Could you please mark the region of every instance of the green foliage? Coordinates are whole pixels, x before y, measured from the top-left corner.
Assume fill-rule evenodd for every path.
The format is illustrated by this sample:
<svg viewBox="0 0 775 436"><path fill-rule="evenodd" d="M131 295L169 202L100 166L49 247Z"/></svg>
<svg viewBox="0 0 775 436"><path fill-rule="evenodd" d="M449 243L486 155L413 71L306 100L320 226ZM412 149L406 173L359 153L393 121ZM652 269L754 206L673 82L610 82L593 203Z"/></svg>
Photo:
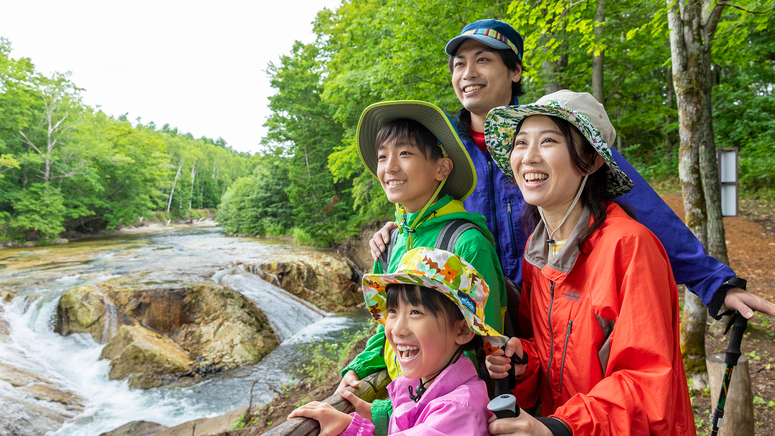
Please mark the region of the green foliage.
<svg viewBox="0 0 775 436"><path fill-rule="evenodd" d="M770 26L758 32L751 28L745 39L738 44L749 48L743 52L744 60L722 58L723 64L718 67L719 83L714 90L714 133L718 147L739 147L739 169L741 190L748 195L771 197L775 196L775 161L772 157L775 153L775 98L773 92L773 83L775 83L774 57L775 53L775 26ZM769 24L775 24L775 18L770 17ZM748 26L756 27L756 21Z"/></svg>
<svg viewBox="0 0 775 436"><path fill-rule="evenodd" d="M525 38L522 103L533 101L554 88L591 91L593 55L605 55L603 102L617 130L619 151L651 182L674 180L677 173L678 119L671 75L671 59L666 2L658 0L606 2L604 23L595 20L595 2L511 0L505 3L479 0L347 0L334 10L320 10L312 27L318 39L310 44L295 43L291 51L266 67L273 88L263 154L251 156L230 150L222 139L196 138L169 125L131 124L123 117L113 119L82 105L78 89L65 74L42 76L29 59L11 59L9 41L0 38L0 232L17 237L32 237L61 228L83 231L129 224L155 210L175 219L192 215L192 210L219 208L218 219L230 232L277 236L291 232L299 243L328 247L356 233L362 221L390 217L392 209L379 184L361 165L354 138L359 115L368 105L382 100L417 99L433 102L451 113L461 108L452 88L444 46L466 23L485 18L499 18L513 25ZM714 134L717 147L739 147L740 188L747 195L775 198L775 98L775 55L774 14L746 12L769 10L773 1L742 0L737 8L725 4L712 47L714 83L713 98ZM60 198L65 212L45 217L37 215L45 203L41 193ZM50 141L48 118L62 121ZM30 191L36 183L53 189ZM24 207L33 215L19 219Z"/></svg>
<svg viewBox="0 0 775 436"><path fill-rule="evenodd" d="M297 227L294 227L291 232L291 236L294 238L295 242L301 245L305 245L314 246L315 242L313 238L304 230Z"/></svg>
<svg viewBox="0 0 775 436"><path fill-rule="evenodd" d="M322 72L321 51L316 45L306 45L296 42L290 56L281 56L280 65L269 64L268 70L271 84L278 92L270 98L269 106L273 112L266 122L269 132L264 141L278 155L287 155L287 185L285 192L291 205L294 225L303 230L314 240L315 245L329 246L355 233L363 219L352 213L351 186L345 181L336 181L327 167L328 157L341 142L343 131L342 126L334 120L334 111L332 106L321 99L321 78Z"/></svg>
<svg viewBox="0 0 775 436"><path fill-rule="evenodd" d="M64 230L62 223L66 211L61 193L57 188L36 183L19 192L14 200L14 207L15 217L10 220L9 226L14 235L24 237L28 240L52 239Z"/></svg>
<svg viewBox="0 0 775 436"><path fill-rule="evenodd" d="M231 150L221 138L215 141L206 138L195 139L189 134L182 134L166 125L158 131L154 125L130 124L124 116L114 119L83 105L80 98L80 88L70 81L69 74L54 73L50 76L39 74L29 59L10 58L10 41L0 38L0 237L25 238L29 240L50 239L66 229L86 232L136 223L139 218L170 205L170 218L184 218L197 215L191 210L216 207L225 191L235 179L250 174L253 168L251 156Z"/></svg>
<svg viewBox="0 0 775 436"><path fill-rule="evenodd" d="M375 332L374 326L370 325L362 329L353 333L346 334L345 344L339 344L321 340L303 346L303 352L309 356L313 356L309 363L303 366L297 371L317 385L318 385L330 378L331 373L337 373L346 363L345 361L356 342L369 337Z"/></svg>
<svg viewBox="0 0 775 436"><path fill-rule="evenodd" d="M251 176L241 178L235 181L223 196L217 215L219 224L225 228L228 232L240 234L252 234L262 236L283 236L288 228L292 225L292 209L285 191L289 183L285 157L264 156L261 160Z"/></svg>
<svg viewBox="0 0 775 436"><path fill-rule="evenodd" d="M233 431L256 425L259 421L259 417L255 416L251 418L250 423L246 424L244 415L240 415L235 421L231 423L229 427L229 431ZM267 425L271 425L270 421Z"/></svg>

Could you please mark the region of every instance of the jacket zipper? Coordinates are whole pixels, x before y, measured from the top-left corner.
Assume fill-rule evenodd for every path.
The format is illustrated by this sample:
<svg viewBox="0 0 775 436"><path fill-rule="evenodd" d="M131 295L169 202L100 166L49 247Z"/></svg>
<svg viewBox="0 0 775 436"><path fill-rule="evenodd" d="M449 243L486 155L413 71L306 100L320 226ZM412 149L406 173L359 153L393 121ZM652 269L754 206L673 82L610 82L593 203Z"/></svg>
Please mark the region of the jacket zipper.
<svg viewBox="0 0 775 436"><path fill-rule="evenodd" d="M548 311L548 318L550 337L550 347L549 358L547 366L547 382L550 392L551 390L551 378L550 376L551 372L551 368L553 353L553 332L551 319L551 315L553 304L555 283L551 280L550 291L550 305Z"/></svg>
<svg viewBox="0 0 775 436"><path fill-rule="evenodd" d="M493 224L494 234L498 234L498 223L496 210L495 206L494 185L494 178L491 158L487 158L487 164L488 164L490 187L489 185L490 203L491 215ZM500 252L499 242L497 237L495 237L495 248L497 253L499 253L501 259L505 258L505 253Z"/></svg>
<svg viewBox="0 0 775 436"><path fill-rule="evenodd" d="M516 259L518 256L516 242L514 233L514 229L512 217L512 209L511 204L509 201L507 204L508 221L513 252Z"/></svg>
<svg viewBox="0 0 775 436"><path fill-rule="evenodd" d="M558 394L561 393L564 366L564 362L566 354L568 342L570 336L572 331L573 320L569 320L568 323L566 334L563 351L561 363L559 383Z"/></svg>

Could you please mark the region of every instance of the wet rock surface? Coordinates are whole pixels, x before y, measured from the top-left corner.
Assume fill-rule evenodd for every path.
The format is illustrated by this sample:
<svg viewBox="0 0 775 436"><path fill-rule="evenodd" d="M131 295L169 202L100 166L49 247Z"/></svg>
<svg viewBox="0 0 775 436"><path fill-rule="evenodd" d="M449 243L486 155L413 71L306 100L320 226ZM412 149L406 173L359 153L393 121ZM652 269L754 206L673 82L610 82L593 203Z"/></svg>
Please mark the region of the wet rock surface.
<svg viewBox="0 0 775 436"><path fill-rule="evenodd" d="M64 293L59 302L55 331L61 334L88 333L98 342L106 344L101 357L111 361L110 379L128 379L130 387L149 388L159 386L186 377L197 377L217 372L222 369L259 361L279 344L279 340L271 328L265 316L252 301L237 292L212 283L189 284L166 288L149 288L126 285L131 279L124 277L97 284L75 287Z"/></svg>
<svg viewBox="0 0 775 436"><path fill-rule="evenodd" d="M295 253L291 256L279 256L278 261L243 265L247 270L268 282L272 283L326 311L333 312L339 312L354 308L364 301L360 291L357 273L343 257L335 253L302 252Z"/></svg>
<svg viewBox="0 0 775 436"><path fill-rule="evenodd" d="M133 421L119 427L114 430L100 434L100 436L150 436L168 428L169 427L157 423L145 421Z"/></svg>

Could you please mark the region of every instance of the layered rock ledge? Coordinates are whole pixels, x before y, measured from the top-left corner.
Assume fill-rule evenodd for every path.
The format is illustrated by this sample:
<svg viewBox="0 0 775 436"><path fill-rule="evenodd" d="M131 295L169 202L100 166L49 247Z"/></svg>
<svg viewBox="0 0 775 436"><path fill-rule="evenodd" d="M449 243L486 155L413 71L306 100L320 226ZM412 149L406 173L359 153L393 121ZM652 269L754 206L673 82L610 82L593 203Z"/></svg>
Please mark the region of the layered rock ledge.
<svg viewBox="0 0 775 436"><path fill-rule="evenodd" d="M237 292L212 283L183 284L173 287L154 288L126 285L127 280L125 276L120 282L109 281L94 285L79 286L68 290L59 301L55 331L61 334L88 333L98 342L105 344L101 358L110 360L110 379L128 379L131 388L151 388L178 381L183 377L196 377L227 368L259 361L281 342L271 328L264 313L248 298Z"/></svg>
<svg viewBox="0 0 775 436"><path fill-rule="evenodd" d="M240 264L247 270L268 282L274 284L328 312L339 312L350 310L363 303L363 297L359 287L360 279L358 273L345 258L334 253L304 252L295 252L291 254L278 256L278 261L255 264Z"/></svg>

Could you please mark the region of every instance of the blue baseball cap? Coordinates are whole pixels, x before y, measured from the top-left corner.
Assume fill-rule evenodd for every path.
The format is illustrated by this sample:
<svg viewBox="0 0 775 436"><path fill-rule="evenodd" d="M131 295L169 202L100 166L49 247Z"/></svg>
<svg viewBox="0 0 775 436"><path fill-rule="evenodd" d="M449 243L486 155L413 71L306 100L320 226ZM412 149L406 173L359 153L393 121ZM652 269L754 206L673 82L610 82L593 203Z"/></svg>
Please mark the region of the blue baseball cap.
<svg viewBox="0 0 775 436"><path fill-rule="evenodd" d="M485 19L476 21L465 26L459 36L455 37L448 42L445 48L446 54L450 56L454 55L461 44L467 39L474 39L490 47L501 50L508 49L512 50L517 54L519 59L522 60L523 50L523 39L519 33L510 25L502 21L491 19Z"/></svg>

